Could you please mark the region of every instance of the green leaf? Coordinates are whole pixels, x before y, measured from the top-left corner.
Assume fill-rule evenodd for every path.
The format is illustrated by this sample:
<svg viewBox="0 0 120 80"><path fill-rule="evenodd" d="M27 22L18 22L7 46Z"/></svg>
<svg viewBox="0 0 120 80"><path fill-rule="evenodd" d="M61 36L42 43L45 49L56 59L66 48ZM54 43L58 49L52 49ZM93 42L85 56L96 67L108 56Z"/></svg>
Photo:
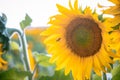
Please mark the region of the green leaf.
<svg viewBox="0 0 120 80"><path fill-rule="evenodd" d="M20 23L20 27L21 25L22 30L28 26L30 26L32 21L32 19L28 16L30 15L26 14L25 19L26 20L22 20Z"/></svg>
<svg viewBox="0 0 120 80"><path fill-rule="evenodd" d="M112 73L111 71L113 78L112 76L112 80L120 80L120 65L119 65L115 67L114 67L112 71Z"/></svg>
<svg viewBox="0 0 120 80"><path fill-rule="evenodd" d="M10 69L6 71L1 72L0 75L0 80L25 80L23 79L27 76L30 76L32 74L30 72L22 71L20 71L14 68L13 68L11 69Z"/></svg>
<svg viewBox="0 0 120 80"><path fill-rule="evenodd" d="M103 14L99 15L98 14L98 18L102 23L104 21Z"/></svg>
<svg viewBox="0 0 120 80"><path fill-rule="evenodd" d="M93 74L93 80L102 80L101 77L95 74Z"/></svg>
<svg viewBox="0 0 120 80"><path fill-rule="evenodd" d="M33 54L38 64L44 67L47 67L52 65L54 64L49 63L50 56L46 55L48 54L34 52Z"/></svg>
<svg viewBox="0 0 120 80"><path fill-rule="evenodd" d="M44 76L39 79L40 80L73 80L73 78L71 74L71 73L65 76L64 74L64 70L58 70L60 71L55 71L55 74L52 76L45 76L47 77Z"/></svg>
<svg viewBox="0 0 120 80"><path fill-rule="evenodd" d="M38 64L39 68L38 71L39 69L39 77L41 77L45 76L43 77L48 76L53 76L55 72L55 65L50 63L49 62L50 56L48 56L48 54L43 53L33 52L33 54ZM38 80L38 79L37 78L37 80Z"/></svg>
<svg viewBox="0 0 120 80"><path fill-rule="evenodd" d="M18 43L14 41L10 41L10 49L14 51L19 51L19 47Z"/></svg>
<svg viewBox="0 0 120 80"><path fill-rule="evenodd" d="M55 66L49 66L47 67L39 66L39 77L40 77L53 76L55 72Z"/></svg>

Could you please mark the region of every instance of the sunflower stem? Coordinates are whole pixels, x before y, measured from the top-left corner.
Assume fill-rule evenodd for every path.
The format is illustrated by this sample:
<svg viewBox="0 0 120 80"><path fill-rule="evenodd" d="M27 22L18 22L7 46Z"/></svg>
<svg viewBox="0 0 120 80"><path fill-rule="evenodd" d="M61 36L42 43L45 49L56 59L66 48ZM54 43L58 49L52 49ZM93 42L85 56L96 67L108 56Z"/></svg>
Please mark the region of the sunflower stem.
<svg viewBox="0 0 120 80"><path fill-rule="evenodd" d="M25 64L24 64L26 71L30 71L30 63L28 55L27 47L27 43L25 34L23 32L23 35L20 35L21 39L22 47L23 51L24 59ZM30 78L29 76L27 80L31 80L31 76Z"/></svg>
<svg viewBox="0 0 120 80"><path fill-rule="evenodd" d="M94 74L93 70L91 71L90 80L93 80L93 74Z"/></svg>
<svg viewBox="0 0 120 80"><path fill-rule="evenodd" d="M105 74L103 71L103 80L107 80L106 72Z"/></svg>
<svg viewBox="0 0 120 80"><path fill-rule="evenodd" d="M21 31L17 29L12 28L13 31L11 32L17 32L19 37L21 48L22 46L22 54L23 52L22 56L23 55L22 59L24 66L25 71L27 71L31 72L30 69L30 63L28 55L27 45L26 36L24 33L24 31ZM32 80L32 76L28 76L27 78L26 76L26 80Z"/></svg>

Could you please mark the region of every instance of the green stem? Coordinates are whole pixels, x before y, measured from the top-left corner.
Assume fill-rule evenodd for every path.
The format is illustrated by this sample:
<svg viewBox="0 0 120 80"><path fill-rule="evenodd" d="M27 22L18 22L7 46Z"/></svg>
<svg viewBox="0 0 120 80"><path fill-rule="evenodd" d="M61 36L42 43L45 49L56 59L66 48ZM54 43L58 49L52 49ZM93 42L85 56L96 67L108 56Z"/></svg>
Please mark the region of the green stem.
<svg viewBox="0 0 120 80"><path fill-rule="evenodd" d="M103 71L103 80L107 80L106 72L105 74Z"/></svg>
<svg viewBox="0 0 120 80"><path fill-rule="evenodd" d="M23 52L24 58L23 56L25 69L27 71L30 71L30 63L28 54L27 45L26 37L24 33L22 34L24 35L20 35L21 39L22 46ZM32 80L30 76L29 75L28 80Z"/></svg>
<svg viewBox="0 0 120 80"><path fill-rule="evenodd" d="M94 74L93 70L91 71L90 80L93 80L93 74Z"/></svg>
<svg viewBox="0 0 120 80"><path fill-rule="evenodd" d="M26 66L27 67L25 67L28 72L30 69L29 63L31 63L29 61L27 48L26 38L23 32L23 35L20 35L21 39L22 46L23 50L24 59Z"/></svg>
<svg viewBox="0 0 120 80"><path fill-rule="evenodd" d="M9 27L8 31L9 29L9 34L12 34L13 32L17 32L19 36L20 43L22 47L22 54L23 52L22 56L23 54L22 59L24 66L25 71L30 71L30 63L28 54L27 45L26 37L24 33L24 31L21 31L17 29L12 28L10 29ZM29 76L25 79L28 80L32 80L32 76Z"/></svg>

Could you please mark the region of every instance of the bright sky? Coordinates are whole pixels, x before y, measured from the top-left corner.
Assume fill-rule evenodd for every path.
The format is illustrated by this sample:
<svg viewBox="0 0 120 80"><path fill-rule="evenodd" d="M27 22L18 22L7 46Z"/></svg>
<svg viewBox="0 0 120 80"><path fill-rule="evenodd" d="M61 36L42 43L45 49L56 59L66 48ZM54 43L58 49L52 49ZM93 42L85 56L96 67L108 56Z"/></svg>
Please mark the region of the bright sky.
<svg viewBox="0 0 120 80"><path fill-rule="evenodd" d="M49 17L56 14L57 13L58 13L56 6L56 3L58 3L64 6L68 7L68 1L70 0L0 0L0 13L4 13L6 14L8 19L7 24L6 26L9 27L13 27L18 28L19 26L19 22L24 19L26 13L31 17L33 21L31 25L32 26L36 26L34 27L41 26L47 26L47 22L49 21ZM79 0L79 5L82 5L84 7L87 5L92 7L93 8L97 6L97 2L98 3L105 5L106 5L110 4L106 1L108 0ZM75 0L71 0L72 2Z"/></svg>

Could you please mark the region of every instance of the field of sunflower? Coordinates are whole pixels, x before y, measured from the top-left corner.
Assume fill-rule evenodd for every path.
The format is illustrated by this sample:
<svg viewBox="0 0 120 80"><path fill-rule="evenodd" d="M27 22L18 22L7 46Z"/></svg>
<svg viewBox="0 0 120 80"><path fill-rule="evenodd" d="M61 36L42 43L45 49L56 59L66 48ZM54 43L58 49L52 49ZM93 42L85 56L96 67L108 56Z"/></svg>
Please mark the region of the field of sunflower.
<svg viewBox="0 0 120 80"><path fill-rule="evenodd" d="M50 26L46 27L30 27L32 20L29 16L30 15L26 14L25 19L20 22L20 24L21 30L6 27L6 22L7 18L5 14L2 14L2 16L0 16L0 80L120 80L120 29L120 0L107 0L115 5L111 6L105 6L101 4L97 5L101 10L102 14L97 14L96 10L92 10L89 6L83 9L82 6L78 6L78 1L80 0L74 0L74 4L69 0L69 8L67 8L59 4L56 4L59 13L50 17L50 19L48 23ZM107 17L104 15L109 15L113 17Z"/></svg>

